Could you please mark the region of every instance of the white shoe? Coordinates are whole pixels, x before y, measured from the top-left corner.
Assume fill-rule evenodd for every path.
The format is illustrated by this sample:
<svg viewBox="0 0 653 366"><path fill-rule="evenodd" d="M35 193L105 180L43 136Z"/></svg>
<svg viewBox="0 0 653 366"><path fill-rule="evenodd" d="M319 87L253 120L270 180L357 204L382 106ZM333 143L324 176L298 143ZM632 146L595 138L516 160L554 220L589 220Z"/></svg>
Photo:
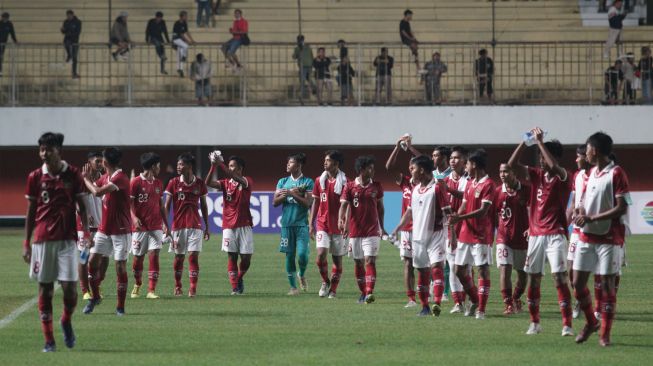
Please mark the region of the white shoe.
<svg viewBox="0 0 653 366"><path fill-rule="evenodd" d="M329 293L329 285L325 282L323 282L321 286L318 295L319 293L319 297L326 297Z"/></svg>
<svg viewBox="0 0 653 366"><path fill-rule="evenodd" d="M291 288L288 293L287 295L290 296L298 296L299 294L299 290L296 288Z"/></svg>
<svg viewBox="0 0 653 366"><path fill-rule="evenodd" d="M594 312L594 315L596 319L600 321L601 319L601 313L599 312Z"/></svg>
<svg viewBox="0 0 653 366"><path fill-rule="evenodd" d="M573 319L577 319L579 317L580 313L580 304L577 302L575 302L572 312L572 315Z"/></svg>
<svg viewBox="0 0 653 366"><path fill-rule="evenodd" d="M298 279L300 284L300 288L303 292L307 292L308 291L308 287L306 277L301 277L298 272L297 277Z"/></svg>
<svg viewBox="0 0 653 366"><path fill-rule="evenodd" d="M448 295L445 293L443 293L441 301L444 302L448 302L450 300Z"/></svg>
<svg viewBox="0 0 653 366"><path fill-rule="evenodd" d="M476 318L478 320L484 320L485 318L485 313L480 311L479 311L477 312L476 313L475 319Z"/></svg>
<svg viewBox="0 0 653 366"><path fill-rule="evenodd" d="M329 292L328 298L331 299L336 299L336 293L332 292Z"/></svg>
<svg viewBox="0 0 653 366"><path fill-rule="evenodd" d="M464 311L464 307L462 304L458 303L457 304L456 303L452 309L451 309L450 313L452 314L457 313L461 313Z"/></svg>
<svg viewBox="0 0 653 366"><path fill-rule="evenodd" d="M466 309L464 316L471 316L475 315L476 311L478 307L478 304L473 304L472 302Z"/></svg>
<svg viewBox="0 0 653 366"><path fill-rule="evenodd" d="M563 337L568 336L574 336L574 332L572 328L568 326L563 326L561 334Z"/></svg>
<svg viewBox="0 0 653 366"><path fill-rule="evenodd" d="M403 307L406 308L412 308L417 306L417 303L415 301L411 300Z"/></svg>
<svg viewBox="0 0 653 366"><path fill-rule="evenodd" d="M530 325L526 333L528 335L533 335L538 334L542 332L542 329L539 323L530 323Z"/></svg>

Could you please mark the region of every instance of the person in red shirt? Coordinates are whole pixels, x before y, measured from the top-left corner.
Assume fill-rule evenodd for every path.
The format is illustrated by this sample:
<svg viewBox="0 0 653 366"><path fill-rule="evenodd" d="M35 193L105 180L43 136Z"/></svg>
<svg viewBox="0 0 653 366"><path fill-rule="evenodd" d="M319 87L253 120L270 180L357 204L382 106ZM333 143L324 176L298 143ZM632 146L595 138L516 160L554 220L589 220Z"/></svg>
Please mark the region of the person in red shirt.
<svg viewBox="0 0 653 366"><path fill-rule="evenodd" d="M601 276L601 319L599 344L604 347L611 345L610 335L616 307L616 278L623 260L623 247L625 239L625 227L623 219L631 202L629 191L628 177L622 168L611 159L613 140L609 135L598 131L587 139L587 161L594 166L590 171L580 206L575 209L574 222L580 229L580 237L576 249L573 266L575 295L586 318L586 325L576 338L577 343L585 342L591 334L599 330L599 323L592 312L591 299L587 284L590 275L594 271Z"/></svg>
<svg viewBox="0 0 653 366"><path fill-rule="evenodd" d="M229 65L237 70L241 69L242 67L236 55L237 50L243 43L244 38L247 37L248 29L248 22L243 18L241 9L236 9L234 12L235 19L232 26L229 30L232 35L231 39L222 45L221 49Z"/></svg>
<svg viewBox="0 0 653 366"><path fill-rule="evenodd" d="M373 181L375 169L375 161L373 156L361 156L356 159L355 170L358 176L355 180L346 184L341 196L341 205L339 211L339 228L349 239L349 254L355 261L355 274L361 294L358 303L372 304L375 299L373 292L376 280L376 258L378 254L381 235L386 234L384 228L384 220L383 189L380 183Z"/></svg>
<svg viewBox="0 0 653 366"><path fill-rule="evenodd" d="M316 262L322 279L322 284L318 294L321 297L335 298L342 273L342 257L347 254L347 246L342 234L338 227L338 211L340 207L340 196L347 181L345 174L340 169L344 163L344 157L342 153L336 150L330 150L325 153L324 162L324 171L315 181L312 195L314 199L310 213L309 222L309 233L311 237L315 238L317 250ZM332 265L331 278L328 277L328 264L327 255L330 251L332 258Z"/></svg>
<svg viewBox="0 0 653 366"><path fill-rule="evenodd" d="M47 132L38 139L39 155L43 165L38 169L32 171L28 176L25 195L28 201L28 206L25 227L25 239L23 243L23 260L30 265L29 277L39 283L38 307L42 330L45 340L44 352L52 352L56 350L52 322L52 300L54 292L54 281L59 281L62 287L64 307L60 322L63 330L65 343L68 348L74 347L76 340L72 326L71 318L77 304L77 283L78 275L77 268L78 256L75 243L77 238L75 218L77 204L82 224L83 235L88 243L90 237L85 204L83 199L84 189L82 177L78 169L62 160L61 153L64 138L63 134Z"/></svg>
<svg viewBox="0 0 653 366"><path fill-rule="evenodd" d="M455 258L455 271L472 303L464 315L469 316L475 314L476 319L484 319L486 307L490 289L490 266L492 262L491 246L494 240L494 220L491 213L494 198L495 185L486 172L487 154L483 148L475 151L470 155L466 165L466 169L471 179L467 184L461 205L458 211L449 218L450 225L455 225L459 222L463 222L458 239ZM478 289L474 284L469 272L469 266L477 266L479 271Z"/></svg>
<svg viewBox="0 0 653 366"><path fill-rule="evenodd" d="M220 190L223 194L223 210L222 225L223 231L222 250L228 254L228 262L227 267L229 279L232 289L232 295L242 295L244 291L244 277L250 266L254 248L252 229L253 223L250 208L251 195L253 188L253 180L249 177L243 176L243 171L245 167L245 161L236 155L228 158L228 166L225 165L222 156L218 155L216 159L212 159L210 170L205 179L207 186ZM213 174L217 172L218 165L227 177L213 181ZM240 265L237 263L240 255Z"/></svg>
<svg viewBox="0 0 653 366"><path fill-rule="evenodd" d="M200 268L199 263L199 255L202 250L202 240L206 241L210 239L208 220L208 210L206 200L208 192L205 183L193 173L195 165L195 157L190 153L182 153L177 160L177 170L178 176L169 181L165 191L166 195L164 208L166 215L173 207L172 241L168 252L174 252L175 256L173 264L175 283L174 296L182 296L182 276L185 257L188 252L189 272L189 297L195 297L197 289ZM201 221L198 211L200 208L202 213ZM202 229L202 220L204 224L204 229Z"/></svg>
<svg viewBox="0 0 653 366"><path fill-rule="evenodd" d="M116 267L117 281L117 296L116 315L121 316L125 314L125 300L128 282L126 266L131 240L131 229L132 225L130 212L129 189L129 177L119 168L122 157L122 152L115 148L111 147L103 150L103 164L106 173L96 182L91 181L91 168L89 164L85 165L83 169L84 182L88 190L96 197L102 197L103 202L101 222L94 240L94 245L91 249L89 261L89 284L91 288L92 297L84 308L84 314L90 314L101 301L99 290L100 281L103 277L101 261L103 256L113 255Z"/></svg>
<svg viewBox="0 0 653 366"><path fill-rule="evenodd" d="M500 282L501 292L504 304L504 315L521 312L522 306L521 298L527 283L527 275L524 269L528 244L527 238L528 224L528 203L530 190L524 187L507 164L500 164L499 173L502 185L496 188L496 210L497 218L496 255L497 264L500 270ZM514 293L512 289L511 273L514 268L518 275Z"/></svg>
<svg viewBox="0 0 653 366"><path fill-rule="evenodd" d="M530 184L529 213L529 237L527 257L524 269L529 275L529 287L527 295L531 320L527 335L539 334L541 330L539 305L540 299L540 285L546 258L550 265L558 295L558 300L563 320L562 336L573 336L571 294L569 289L566 263L567 249L567 223L566 214L571 188L570 177L567 171L557 163L562 156L563 148L560 142L555 140L544 143L543 138L544 132L537 126L531 132L535 138L539 153L539 161L541 168L528 167L519 163L520 157L526 146L526 142L521 142L515 150L508 163L519 179L527 180Z"/></svg>
<svg viewBox="0 0 653 366"><path fill-rule="evenodd" d="M159 253L163 243L163 235L169 235L168 222L163 200L163 184L157 177L160 172L160 157L155 153L149 152L141 155L140 160L143 171L140 175L132 179L130 185L131 210L133 225L131 252L134 256L132 268L135 281L134 287L131 294L131 298L139 298L142 284L142 274L145 254L148 253L149 261L148 277L149 283L147 295L148 300L160 298L155 292L159 274Z"/></svg>

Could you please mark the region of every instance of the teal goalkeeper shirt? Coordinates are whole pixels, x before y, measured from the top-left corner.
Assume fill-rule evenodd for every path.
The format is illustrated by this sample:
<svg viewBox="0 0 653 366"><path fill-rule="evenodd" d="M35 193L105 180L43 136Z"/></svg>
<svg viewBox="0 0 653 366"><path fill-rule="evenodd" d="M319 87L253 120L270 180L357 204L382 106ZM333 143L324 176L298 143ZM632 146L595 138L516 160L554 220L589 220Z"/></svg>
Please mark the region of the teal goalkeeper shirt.
<svg viewBox="0 0 653 366"><path fill-rule="evenodd" d="M295 200L292 196L288 195L283 203L281 223L282 227L308 226L308 216L309 208L303 206ZM305 192L312 193L314 186L314 182L313 180L302 175L296 180L290 176L282 178L278 181L277 190L283 189L287 189L289 190L296 187L300 187Z"/></svg>

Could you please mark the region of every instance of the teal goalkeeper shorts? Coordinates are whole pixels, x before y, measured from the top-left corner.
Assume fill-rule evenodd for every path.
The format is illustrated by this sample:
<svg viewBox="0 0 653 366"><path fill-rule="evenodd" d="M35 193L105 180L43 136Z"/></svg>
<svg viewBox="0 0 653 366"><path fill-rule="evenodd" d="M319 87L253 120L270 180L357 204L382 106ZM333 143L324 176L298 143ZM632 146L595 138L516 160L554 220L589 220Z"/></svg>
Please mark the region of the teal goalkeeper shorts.
<svg viewBox="0 0 653 366"><path fill-rule="evenodd" d="M279 249L280 252L285 253L296 253L299 248L299 252L304 251L308 252L310 239L308 226L296 226L292 227L285 227L281 228L281 239Z"/></svg>

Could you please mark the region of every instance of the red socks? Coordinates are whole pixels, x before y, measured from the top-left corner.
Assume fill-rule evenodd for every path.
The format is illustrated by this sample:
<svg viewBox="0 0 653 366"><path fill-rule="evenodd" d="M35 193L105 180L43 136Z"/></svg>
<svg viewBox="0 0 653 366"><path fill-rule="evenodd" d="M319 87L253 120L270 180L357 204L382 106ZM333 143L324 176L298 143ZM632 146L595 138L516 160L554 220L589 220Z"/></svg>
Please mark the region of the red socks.
<svg viewBox="0 0 653 366"><path fill-rule="evenodd" d="M479 305L478 311L481 312L485 312L486 307L488 300L490 291L491 283L490 279L485 279L479 278L478 296L480 300Z"/></svg>
<svg viewBox="0 0 653 366"><path fill-rule="evenodd" d="M153 251L151 251L148 256L149 256L149 266L148 273L149 284L148 292L155 292L156 287L159 275L159 257L157 253Z"/></svg>
<svg viewBox="0 0 653 366"><path fill-rule="evenodd" d="M229 256L227 265L229 281L232 287L232 289L236 289L238 286L238 270L237 259L235 259L231 256Z"/></svg>
<svg viewBox="0 0 653 366"><path fill-rule="evenodd" d="M616 310L616 290L604 290L602 293L602 299L601 303L602 307L601 312L601 338L609 340L610 336L610 333Z"/></svg>
<svg viewBox="0 0 653 366"><path fill-rule="evenodd" d="M188 262L189 260L189 274L190 290L195 292L197 287L198 279L200 269L199 264L199 259L197 254L193 255L189 255Z"/></svg>
<svg viewBox="0 0 653 366"><path fill-rule="evenodd" d="M328 262L327 260L320 257L317 257L316 264L318 267L321 278L323 283L329 283L328 270Z"/></svg>
<svg viewBox="0 0 653 366"><path fill-rule="evenodd" d="M428 270L418 270L418 280L417 278L418 293L421 305L424 307L429 305L428 301L429 293L429 288L430 276Z"/></svg>
<svg viewBox="0 0 653 366"><path fill-rule="evenodd" d="M376 270L375 263L371 263L366 265L365 272L365 288L366 294L372 294L374 290L376 279Z"/></svg>
<svg viewBox="0 0 653 366"><path fill-rule="evenodd" d="M593 313L592 304L592 299L588 288L586 286L581 292L575 291L575 297L579 303L579 307L584 314L588 324L595 324L597 320L596 319Z"/></svg>
<svg viewBox="0 0 653 366"><path fill-rule="evenodd" d="M361 294L365 295L365 289L366 291L365 284L365 269L363 264L361 263L356 262L354 269L354 272L359 289L361 293Z"/></svg>
<svg viewBox="0 0 653 366"><path fill-rule="evenodd" d="M82 292L82 293L86 293L90 291L89 283L88 268L88 263L86 266L82 266L80 270L79 271L79 276L80 288Z"/></svg>
<svg viewBox="0 0 653 366"><path fill-rule="evenodd" d="M175 282L175 286L179 288L183 287L182 286L182 282L181 281L184 264L184 258L182 257L175 256L173 263L173 267Z"/></svg>
<svg viewBox="0 0 653 366"><path fill-rule="evenodd" d="M520 287L515 287L512 297L513 301L518 300L520 299L524 292L524 289Z"/></svg>
<svg viewBox="0 0 653 366"><path fill-rule="evenodd" d="M133 275L135 280L135 284L138 286L142 286L142 275L144 259L144 256L135 256L133 260L132 271L133 269Z"/></svg>
<svg viewBox="0 0 653 366"><path fill-rule="evenodd" d="M470 297L470 301L474 304L479 304L478 290L474 284L471 276L467 275L466 275L461 282L463 286L464 290L465 293Z"/></svg>
<svg viewBox="0 0 653 366"><path fill-rule="evenodd" d="M342 268L338 268L336 265L332 265L332 274L330 282L330 292L336 293L337 287L338 287L342 272Z"/></svg>
<svg viewBox="0 0 653 366"><path fill-rule="evenodd" d="M53 330L52 319L52 291L45 291L49 294L40 294L38 300L39 315L41 322L42 331L46 342L50 343L54 342Z"/></svg>
<svg viewBox="0 0 653 366"><path fill-rule="evenodd" d="M128 283L128 277L126 272L117 274L117 308L124 309Z"/></svg>
<svg viewBox="0 0 653 366"><path fill-rule="evenodd" d="M406 294L409 299L409 300L414 301L416 300L416 291L412 289L410 289L406 291Z"/></svg>
<svg viewBox="0 0 653 366"><path fill-rule="evenodd" d="M442 297L444 289L444 273L442 268L438 267L431 268L431 273L433 284L434 302L439 305L441 304Z"/></svg>
<svg viewBox="0 0 653 366"><path fill-rule="evenodd" d="M99 268L95 267L89 262L88 269L88 279L92 295L94 300L100 300L99 285L101 281L100 277Z"/></svg>
<svg viewBox="0 0 653 366"><path fill-rule="evenodd" d="M529 287L527 297L529 313L530 313L531 322L536 323L540 323L540 313L539 309L540 305L540 287L532 288L534 287Z"/></svg>
<svg viewBox="0 0 653 366"><path fill-rule="evenodd" d="M571 327L572 325L572 309L570 305L571 295L568 285L566 283L560 286L557 286L558 299L563 321L563 325Z"/></svg>
<svg viewBox="0 0 653 366"><path fill-rule="evenodd" d="M63 313L62 311L61 322L64 323L68 323L70 322L78 301L77 294L75 292L75 296L71 298L67 298L64 292L63 304L64 302Z"/></svg>

